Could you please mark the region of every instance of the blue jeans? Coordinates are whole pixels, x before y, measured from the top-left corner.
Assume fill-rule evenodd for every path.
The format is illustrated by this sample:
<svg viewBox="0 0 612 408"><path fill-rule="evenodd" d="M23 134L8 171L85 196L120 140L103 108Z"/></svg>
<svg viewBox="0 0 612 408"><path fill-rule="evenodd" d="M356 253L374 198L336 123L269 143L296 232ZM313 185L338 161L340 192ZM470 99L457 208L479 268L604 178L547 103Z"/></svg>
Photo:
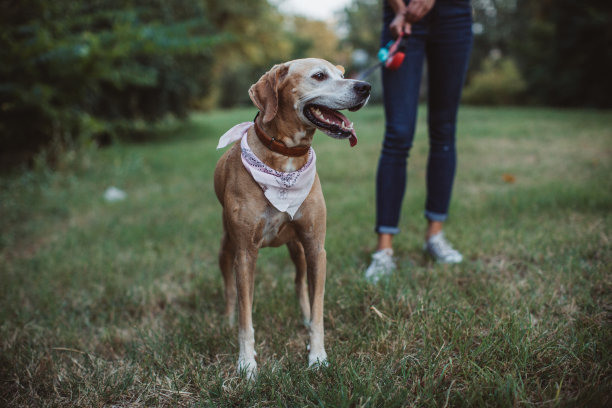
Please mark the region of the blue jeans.
<svg viewBox="0 0 612 408"><path fill-rule="evenodd" d="M426 57L428 72L428 113L429 151L426 176L427 196L425 206L425 218L434 221L443 221L447 219L456 166L455 138L457 113L472 46L472 24L470 0L437 0L432 10L420 21L412 26L412 33L406 41L405 59L399 69L392 71L384 68L382 76L386 123L385 134L377 174L376 203L377 207L376 232L395 234L399 232L398 224L407 180L407 159L411 148L415 132L423 63ZM381 44L386 45L392 38L388 27L395 14L386 2L383 17L384 22Z"/></svg>

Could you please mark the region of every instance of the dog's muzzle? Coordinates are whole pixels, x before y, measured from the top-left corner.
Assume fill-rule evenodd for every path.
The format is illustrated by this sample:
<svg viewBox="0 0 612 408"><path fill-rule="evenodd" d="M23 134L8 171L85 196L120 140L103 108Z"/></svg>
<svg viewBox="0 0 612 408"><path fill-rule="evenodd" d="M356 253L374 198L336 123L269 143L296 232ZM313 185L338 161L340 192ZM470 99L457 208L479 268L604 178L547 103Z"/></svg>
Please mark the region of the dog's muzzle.
<svg viewBox="0 0 612 408"><path fill-rule="evenodd" d="M303 114L312 124L331 137L339 139L349 139L351 147L357 145L357 139L353 124L347 117L337 110L318 104L314 103L305 105ZM356 96L357 104L347 107L348 111L356 111L363 107L369 98L371 87L369 83L362 81L357 81L353 86L353 91Z"/></svg>

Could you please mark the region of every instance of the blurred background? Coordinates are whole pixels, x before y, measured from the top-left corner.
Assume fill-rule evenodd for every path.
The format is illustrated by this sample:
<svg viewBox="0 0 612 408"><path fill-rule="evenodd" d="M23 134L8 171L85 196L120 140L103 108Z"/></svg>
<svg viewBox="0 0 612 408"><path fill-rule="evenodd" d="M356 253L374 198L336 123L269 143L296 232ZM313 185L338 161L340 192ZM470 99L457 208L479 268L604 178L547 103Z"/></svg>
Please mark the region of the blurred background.
<svg viewBox="0 0 612 408"><path fill-rule="evenodd" d="M145 140L159 126L185 117L194 110L223 109L250 105L247 90L273 64L296 58L320 57L345 66L349 75L354 75L376 62L381 24L382 0L283 1L279 0L0 0L0 160L3 169L30 162L40 149L74 143L108 144L118 139ZM564 107L612 108L612 4L607 0L472 0L475 41L463 103L486 105L542 105ZM368 79L374 84L372 103L379 103L381 95L378 71Z"/></svg>

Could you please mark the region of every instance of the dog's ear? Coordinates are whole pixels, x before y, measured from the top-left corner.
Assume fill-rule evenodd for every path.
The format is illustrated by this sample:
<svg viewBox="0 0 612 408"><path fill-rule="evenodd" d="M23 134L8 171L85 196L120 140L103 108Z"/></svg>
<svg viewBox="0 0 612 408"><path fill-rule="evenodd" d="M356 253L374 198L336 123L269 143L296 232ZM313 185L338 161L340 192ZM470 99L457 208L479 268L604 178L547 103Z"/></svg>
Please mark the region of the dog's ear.
<svg viewBox="0 0 612 408"><path fill-rule="evenodd" d="M340 72L341 70L342 75L346 74L345 73L345 68L341 65L336 65L336 67Z"/></svg>
<svg viewBox="0 0 612 408"><path fill-rule="evenodd" d="M289 67L287 63L280 65L275 65L254 84L249 88L249 95L254 104L255 104L263 115L263 123L268 123L276 116L278 108L278 91L281 84L288 72Z"/></svg>

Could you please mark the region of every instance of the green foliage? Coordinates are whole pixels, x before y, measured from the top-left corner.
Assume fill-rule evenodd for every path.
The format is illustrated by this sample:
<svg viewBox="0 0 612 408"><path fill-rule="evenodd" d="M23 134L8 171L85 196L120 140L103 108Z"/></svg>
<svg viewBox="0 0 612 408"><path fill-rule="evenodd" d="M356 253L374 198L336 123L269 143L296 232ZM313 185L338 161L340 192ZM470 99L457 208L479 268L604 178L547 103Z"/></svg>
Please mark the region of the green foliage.
<svg viewBox="0 0 612 408"><path fill-rule="evenodd" d="M609 77L612 70L612 24L612 3L606 0L591 0L585 1L563 0L556 1L538 0L523 0L518 2L517 13L517 26L513 51L530 90L530 95L535 102L561 106L587 106L605 108L612 108L612 82Z"/></svg>
<svg viewBox="0 0 612 408"><path fill-rule="evenodd" d="M346 29L347 33L341 41L341 48L349 50L364 59L352 59L346 63L347 77L356 76L374 64L378 63L377 54L380 47L380 40L382 25L382 13L383 5L381 0L354 0L345 9L342 24ZM372 84L370 102L377 103L382 102L381 70L377 68L366 80Z"/></svg>
<svg viewBox="0 0 612 408"><path fill-rule="evenodd" d="M469 84L463 91L462 99L465 103L480 105L511 105L520 103L526 89L526 85L514 61L508 58L489 58L484 60L482 68L473 75Z"/></svg>
<svg viewBox="0 0 612 408"><path fill-rule="evenodd" d="M347 27L348 31L344 39L344 44L349 44L356 49L362 49L372 54L375 59L380 43L380 37L382 26L382 0L354 0L345 8L343 24Z"/></svg>
<svg viewBox="0 0 612 408"><path fill-rule="evenodd" d="M266 0L203 0L211 22L216 32L224 33L230 38L224 45L216 50L212 64L212 85L209 93L198 101L198 107L206 109L251 104L247 92L249 87L273 65L289 59L292 46L290 38L288 38L283 16Z"/></svg>
<svg viewBox="0 0 612 408"><path fill-rule="evenodd" d="M268 5L269 11L263 6L260 11L255 10L248 19L242 22L232 34L233 39L228 45L228 50L218 57L216 64L219 72L214 103L212 105L224 108L243 105L252 105L247 92L250 86L275 64L294 59L312 57L324 58L336 64L347 64L348 54L338 49L338 37L325 22L312 20L297 16L282 16Z"/></svg>
<svg viewBox="0 0 612 408"><path fill-rule="evenodd" d="M481 27L482 32L475 33L470 68L469 77L479 69L487 58L493 49L507 56L510 52L511 44L516 35L517 25L517 0L472 0L473 14L473 21Z"/></svg>
<svg viewBox="0 0 612 408"><path fill-rule="evenodd" d="M368 66L377 62L377 53L380 47L380 38L382 26L382 2L379 0L355 0L345 8L342 24L346 28L347 32L341 42L341 46L367 53L368 60L363 63L354 64L354 61L346 67L348 71L358 72L364 69Z"/></svg>
<svg viewBox="0 0 612 408"><path fill-rule="evenodd" d="M606 0L588 0L584 1L566 0L473 0L474 20L483 31L475 34L472 62L468 76L468 84L493 51L515 60L528 89L524 102L558 106L577 106L607 108L612 107L612 83L609 79L609 74L612 70L612 24L612 3Z"/></svg>
<svg viewBox="0 0 612 408"><path fill-rule="evenodd" d="M28 0L17 2L2 2L0 9L0 99L0 148L14 155L15 151L29 150L52 140L73 140L79 137L89 138L103 134L114 135L133 135L139 123L157 121L169 114L185 117L191 99L206 92L210 86L210 70L213 47L223 39L212 31L203 6L184 0L162 1L143 1L98 0L90 2Z"/></svg>

